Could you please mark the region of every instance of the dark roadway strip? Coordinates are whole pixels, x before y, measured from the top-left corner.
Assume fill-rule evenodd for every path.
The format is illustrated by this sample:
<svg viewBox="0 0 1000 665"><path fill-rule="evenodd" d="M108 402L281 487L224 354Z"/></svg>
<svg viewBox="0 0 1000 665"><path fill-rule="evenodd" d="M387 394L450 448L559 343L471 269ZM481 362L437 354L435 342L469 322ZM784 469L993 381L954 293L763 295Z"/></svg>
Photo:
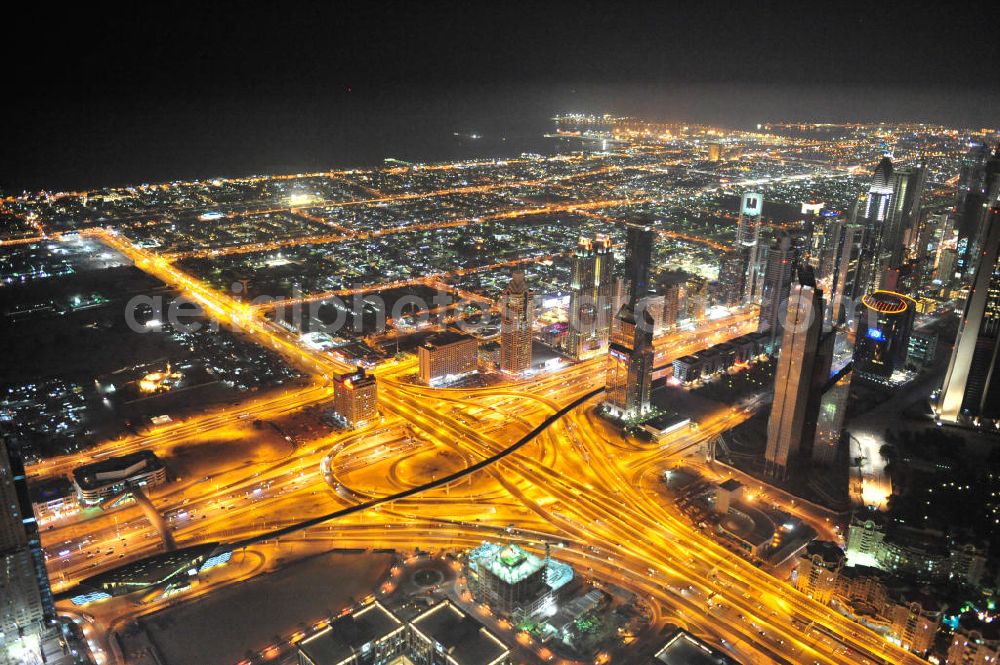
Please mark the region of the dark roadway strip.
<svg viewBox="0 0 1000 665"><path fill-rule="evenodd" d="M404 491L393 495L375 499L328 514L308 519L293 525L230 544L221 544L219 549L235 550L291 534L301 530L310 528L331 520L367 510L377 506L408 498L428 490L439 488L485 468L512 454L530 442L549 427L578 406L604 391L603 387L594 390L578 398L550 416L515 443L493 456L484 459L470 466L434 481Z"/></svg>

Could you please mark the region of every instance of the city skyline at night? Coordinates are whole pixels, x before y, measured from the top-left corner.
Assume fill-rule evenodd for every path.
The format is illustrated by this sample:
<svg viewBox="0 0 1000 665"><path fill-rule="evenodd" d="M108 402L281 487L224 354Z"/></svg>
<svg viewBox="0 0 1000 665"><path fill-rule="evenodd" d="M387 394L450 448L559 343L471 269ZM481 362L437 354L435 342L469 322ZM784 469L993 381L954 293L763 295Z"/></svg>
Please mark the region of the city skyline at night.
<svg viewBox="0 0 1000 665"><path fill-rule="evenodd" d="M991 76L998 43L975 8L702 4L698 6L557 3L544 6L437 5L141 8L43 16L19 7L8 42L12 121L0 172L0 317L4 350L0 376L0 665L757 665L986 665L1000 659L1000 233L1000 92Z"/></svg>

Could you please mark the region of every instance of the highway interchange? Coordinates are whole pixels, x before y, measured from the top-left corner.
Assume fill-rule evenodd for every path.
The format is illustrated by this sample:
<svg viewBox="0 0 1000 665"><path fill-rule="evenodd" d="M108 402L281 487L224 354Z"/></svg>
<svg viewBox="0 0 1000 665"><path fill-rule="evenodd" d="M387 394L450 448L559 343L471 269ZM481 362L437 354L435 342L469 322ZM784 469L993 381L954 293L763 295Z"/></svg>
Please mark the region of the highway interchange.
<svg viewBox="0 0 1000 665"><path fill-rule="evenodd" d="M624 438L595 414L604 380L602 359L596 358L515 383L474 389L430 389L404 380L415 371L414 359L393 361L377 368L381 421L361 430L300 441L283 460L232 467L208 479L185 478L152 497L182 546L208 541L232 542L377 500L377 505L316 524L297 536L339 547L462 549L509 528L527 543L557 543L560 557L591 576L635 592L653 606L655 623L674 622L727 650L746 663L916 663L920 660L738 557L693 526L661 496L657 477L704 443L748 417L748 412L727 407L657 445ZM219 442L252 435L252 421L288 414L330 398L329 376L348 369L325 353L302 346L290 332L110 231L98 230L93 234L199 304L207 315L278 351L313 378L312 383L191 418L78 455L42 463L30 471L35 478L63 474L85 459L141 449L163 452L180 443ZM157 551L162 547L138 507L57 523L44 532L51 576L57 591L98 572ZM745 324L727 320L713 330L659 341L679 356L710 335L722 339L746 332ZM551 421L527 442L520 441L548 417ZM488 459L476 472L461 471ZM435 484L455 473L453 482Z"/></svg>

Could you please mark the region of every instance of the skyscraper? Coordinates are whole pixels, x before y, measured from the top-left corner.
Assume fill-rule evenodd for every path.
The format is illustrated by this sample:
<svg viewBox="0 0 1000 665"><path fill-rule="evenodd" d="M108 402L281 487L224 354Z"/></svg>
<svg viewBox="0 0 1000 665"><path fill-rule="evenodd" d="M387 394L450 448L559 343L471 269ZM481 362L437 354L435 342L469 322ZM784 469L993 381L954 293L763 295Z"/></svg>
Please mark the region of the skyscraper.
<svg viewBox="0 0 1000 665"><path fill-rule="evenodd" d="M532 361L532 335L533 305L532 294L526 284L523 271L517 270L512 273L512 279L502 293L500 298L501 320L500 349L500 369L505 372L519 374L529 369Z"/></svg>
<svg viewBox="0 0 1000 665"><path fill-rule="evenodd" d="M960 171L955 209L956 215L956 228L958 235L956 249L956 270L963 275L975 266L975 247L979 241L984 212L987 206L986 186L986 164L990 158L989 147L985 144L973 144L964 160Z"/></svg>
<svg viewBox="0 0 1000 665"><path fill-rule="evenodd" d="M708 144L708 159L712 162L718 162L722 160L723 150L722 144L718 142L712 142Z"/></svg>
<svg viewBox="0 0 1000 665"><path fill-rule="evenodd" d="M614 262L610 238L605 235L598 235L592 240L581 237L573 256L570 295L568 351L578 359L592 352L606 348L609 336L613 290L613 272Z"/></svg>
<svg viewBox="0 0 1000 665"><path fill-rule="evenodd" d="M28 491L23 463L12 443L5 436L0 442L0 662L30 662L18 654L25 652L39 652L43 637L54 630L56 616L39 535Z"/></svg>
<svg viewBox="0 0 1000 665"><path fill-rule="evenodd" d="M697 276L693 276L687 280L685 287L687 306L687 317L693 321L702 321L706 317L708 302L708 283L704 278Z"/></svg>
<svg viewBox="0 0 1000 665"><path fill-rule="evenodd" d="M888 267L899 267L909 256L909 247L907 241L915 234L920 212L920 203L926 176L926 166L922 163L917 166L895 170L891 177L892 193L890 209L883 238L883 265L880 274Z"/></svg>
<svg viewBox="0 0 1000 665"><path fill-rule="evenodd" d="M765 472L773 477L782 478L786 476L789 464L803 446L807 420L807 408L810 398L814 366L822 328L823 310L822 292L813 285L799 283L792 287L788 304L780 353L776 371L774 398L768 424L767 443L765 453Z"/></svg>
<svg viewBox="0 0 1000 665"><path fill-rule="evenodd" d="M725 306L735 306L741 304L744 295L746 276L746 267L743 253L736 251L730 251L720 256L718 283L719 281L719 302Z"/></svg>
<svg viewBox="0 0 1000 665"><path fill-rule="evenodd" d="M958 337L954 346L939 398L938 418L950 422L958 422L965 419L986 418L992 420L1000 419L1000 381L996 380L995 369L1000 352L1000 251L1000 206L995 206L989 210L979 263L975 270L975 278L960 322Z"/></svg>
<svg viewBox="0 0 1000 665"><path fill-rule="evenodd" d="M742 195L735 245L734 250L740 254L744 263L743 298L744 302L750 302L759 287L760 241L761 216L763 201L762 195L758 193L746 192Z"/></svg>
<svg viewBox="0 0 1000 665"><path fill-rule="evenodd" d="M778 338L791 285L795 258L795 253L788 236L783 235L772 244L768 251L765 272L763 276L761 291L761 307L759 317L759 332L770 332L770 342L772 349Z"/></svg>
<svg viewBox="0 0 1000 665"><path fill-rule="evenodd" d="M833 279L839 247L843 230L846 225L845 220L838 216L826 219L822 229L816 272L818 279L827 284L831 284Z"/></svg>
<svg viewBox="0 0 1000 665"><path fill-rule="evenodd" d="M610 414L623 419L632 419L643 416L651 410L651 391L653 360L653 333L655 322L645 306L640 302L649 291L649 270L652 254L653 232L647 228L629 227L626 260L626 273L631 285L628 302L617 313L612 327L607 369L605 406Z"/></svg>
<svg viewBox="0 0 1000 665"><path fill-rule="evenodd" d="M862 225L841 220L836 238L835 254L831 284L832 291L829 310L829 320L836 325L854 317L854 303L860 290L859 271L864 239L864 229Z"/></svg>
<svg viewBox="0 0 1000 665"><path fill-rule="evenodd" d="M375 375L367 374L362 367L358 367L355 372L334 375L333 379L334 391L334 410L345 420L349 427L357 427L373 420L377 417L377 381Z"/></svg>
<svg viewBox="0 0 1000 665"><path fill-rule="evenodd" d="M879 382L886 382L895 371L904 367L915 314L915 301L899 293L878 290L863 296L857 327L854 357L854 372L860 377Z"/></svg>
<svg viewBox="0 0 1000 665"><path fill-rule="evenodd" d="M921 216L921 224L912 249L912 254L916 262L915 268L914 295L931 282L936 268L940 252L943 248L943 242L951 235L951 215L947 213L932 214L928 213Z"/></svg>
<svg viewBox="0 0 1000 665"><path fill-rule="evenodd" d="M887 155L880 161L875 170L867 194L860 200L855 212L857 219L864 227L864 238L858 270L858 287L857 291L859 295L873 291L878 287L883 268L889 263L891 252L887 250L887 240L886 227L890 218L894 186L893 163Z"/></svg>
<svg viewBox="0 0 1000 665"><path fill-rule="evenodd" d="M852 372L846 372L821 396L817 421L816 431L813 442L812 453L812 459L815 463L829 465L836 461L843 430L851 384Z"/></svg>

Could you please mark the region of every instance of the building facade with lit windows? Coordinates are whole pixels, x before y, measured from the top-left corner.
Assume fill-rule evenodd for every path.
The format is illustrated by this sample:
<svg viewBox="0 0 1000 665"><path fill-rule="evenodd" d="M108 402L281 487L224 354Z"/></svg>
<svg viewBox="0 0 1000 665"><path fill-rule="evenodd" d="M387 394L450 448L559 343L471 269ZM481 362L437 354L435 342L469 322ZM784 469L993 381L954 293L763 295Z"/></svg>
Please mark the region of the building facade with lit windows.
<svg viewBox="0 0 1000 665"><path fill-rule="evenodd" d="M607 348L612 314L614 256L608 235L599 234L593 239L581 237L573 255L570 287L569 326L567 347L570 354L578 359Z"/></svg>
<svg viewBox="0 0 1000 665"><path fill-rule="evenodd" d="M501 544L485 542L468 554L466 573L470 589L478 600L487 604L500 614L516 618L530 617L551 606L556 592L573 579L573 570L569 565L553 560L546 551L544 558L527 551L515 544Z"/></svg>
<svg viewBox="0 0 1000 665"><path fill-rule="evenodd" d="M341 374L333 376L334 392L333 410L344 420L349 427L357 427L377 419L377 384L376 377L367 373L359 366L355 372Z"/></svg>
<svg viewBox="0 0 1000 665"><path fill-rule="evenodd" d="M855 301L859 294L859 272L864 240L864 227L859 224L850 223L845 220L838 220L835 224L831 236L833 258L830 267L831 290L828 314L828 320L835 325L855 318Z"/></svg>
<svg viewBox="0 0 1000 665"><path fill-rule="evenodd" d="M722 255L719 260L718 285L718 299L720 304L730 307L741 304L745 287L746 277L745 265L746 261L741 251L730 251Z"/></svg>
<svg viewBox="0 0 1000 665"><path fill-rule="evenodd" d="M890 640L908 651L922 655L929 651L934 644L945 608L940 602L921 592L908 589L906 590L890 590L888 602L884 612L889 624Z"/></svg>
<svg viewBox="0 0 1000 665"><path fill-rule="evenodd" d="M432 336L417 348L420 381L428 385L438 385L449 382L478 370L478 340L473 336L450 332L446 332Z"/></svg>
<svg viewBox="0 0 1000 665"><path fill-rule="evenodd" d="M910 239L914 236L920 213L921 198L926 176L926 168L924 164L894 170L891 179L892 192L889 212L883 237L883 267L900 267L909 254Z"/></svg>
<svg viewBox="0 0 1000 665"><path fill-rule="evenodd" d="M819 406L810 396L813 385L813 372L823 325L823 293L812 283L794 285L789 297L780 353L778 357L772 406L768 423L765 453L765 474L782 479L804 445L811 445L811 440L806 442L807 422L811 422L815 432L815 417L808 412L811 405L817 410Z"/></svg>
<svg viewBox="0 0 1000 665"><path fill-rule="evenodd" d="M130 455L108 458L104 460L75 468L72 477L80 503L86 505L92 505L127 492L134 488L151 488L167 483L166 468L153 452L147 451L140 451Z"/></svg>
<svg viewBox="0 0 1000 665"><path fill-rule="evenodd" d="M759 289L760 242L761 216L763 205L763 195L755 192L745 192L741 198L736 239L734 249L740 256L743 263L742 269L744 276L742 281L743 289L742 298L743 302L750 302Z"/></svg>
<svg viewBox="0 0 1000 665"><path fill-rule="evenodd" d="M973 146L966 157L960 174L955 208L957 216L956 229L958 233L955 268L962 275L972 274L979 262L979 253L984 246L986 233L985 220L1000 194L1000 145L991 153L988 144L982 143Z"/></svg>
<svg viewBox="0 0 1000 665"><path fill-rule="evenodd" d="M880 383L888 383L895 372L905 367L915 312L915 302L905 295L887 291L875 291L864 296L858 320L854 356L854 371L860 377Z"/></svg>
<svg viewBox="0 0 1000 665"><path fill-rule="evenodd" d="M654 354L653 341L655 322L645 306L640 306L640 301L649 292L649 270L652 254L653 232L647 228L629 227L626 259L626 274L630 279L629 301L618 311L612 326L607 365L605 408L612 416L625 420L640 418L651 411L651 397Z"/></svg>
<svg viewBox="0 0 1000 665"><path fill-rule="evenodd" d="M796 588L821 603L828 604L833 598L837 588L839 574L844 565L845 559L844 553L834 542L814 540L810 542L799 556L797 568L797 575L795 583Z"/></svg>
<svg viewBox="0 0 1000 665"><path fill-rule="evenodd" d="M856 221L864 226L864 242L859 262L858 293L868 293L878 288L880 281L883 267L888 264L891 252L887 251L887 226L890 221L894 188L893 183L893 165L890 157L884 156L876 167L867 194L860 198L855 208Z"/></svg>
<svg viewBox="0 0 1000 665"><path fill-rule="evenodd" d="M789 236L782 236L773 243L767 252L766 268L762 280L760 309L758 331L768 333L773 346L779 343L795 266L796 251L792 246Z"/></svg>
<svg viewBox="0 0 1000 665"><path fill-rule="evenodd" d="M30 662L41 653L43 641L55 630L56 615L39 534L29 497L24 465L12 441L5 437L0 440L0 662Z"/></svg>
<svg viewBox="0 0 1000 665"><path fill-rule="evenodd" d="M820 398L815 433L811 455L814 463L822 465L830 465L837 461L839 454L850 391L852 372L846 372L838 378Z"/></svg>
<svg viewBox="0 0 1000 665"><path fill-rule="evenodd" d="M1000 419L1000 385L993 370L1000 356L1000 207L993 207L987 219L982 247L972 287L967 298L959 327L958 337L954 346L936 408L937 417L944 421L955 423L976 422L985 419L995 422Z"/></svg>
<svg viewBox="0 0 1000 665"><path fill-rule="evenodd" d="M526 283L524 272L519 270L513 272L512 279L502 292L500 299L500 370L512 374L520 374L531 368L532 354L533 296Z"/></svg>
<svg viewBox="0 0 1000 665"><path fill-rule="evenodd" d="M708 145L708 157L709 161L714 162L722 161L723 147L721 143L717 142L710 142Z"/></svg>

